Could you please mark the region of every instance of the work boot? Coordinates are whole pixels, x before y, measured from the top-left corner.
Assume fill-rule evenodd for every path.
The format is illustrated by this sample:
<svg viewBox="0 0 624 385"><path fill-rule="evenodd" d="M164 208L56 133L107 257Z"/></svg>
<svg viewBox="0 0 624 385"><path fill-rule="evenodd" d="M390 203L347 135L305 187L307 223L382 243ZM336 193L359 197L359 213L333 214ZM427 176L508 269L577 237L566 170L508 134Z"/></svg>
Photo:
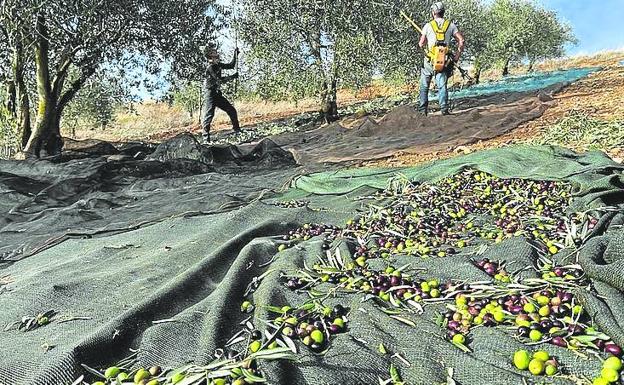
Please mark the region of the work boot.
<svg viewBox="0 0 624 385"><path fill-rule="evenodd" d="M428 115L428 111L426 110L418 110L418 115L422 117L426 117Z"/></svg>
<svg viewBox="0 0 624 385"><path fill-rule="evenodd" d="M450 111L446 109L444 110L442 110L441 113L443 116L451 115Z"/></svg>

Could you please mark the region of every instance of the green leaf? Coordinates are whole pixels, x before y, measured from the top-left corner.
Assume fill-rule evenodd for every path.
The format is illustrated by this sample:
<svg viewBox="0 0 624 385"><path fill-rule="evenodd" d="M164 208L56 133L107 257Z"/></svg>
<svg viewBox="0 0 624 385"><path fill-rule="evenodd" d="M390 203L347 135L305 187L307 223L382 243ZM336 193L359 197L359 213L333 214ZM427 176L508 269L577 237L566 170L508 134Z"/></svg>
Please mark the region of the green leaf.
<svg viewBox="0 0 624 385"><path fill-rule="evenodd" d="M390 367L390 372L391 378L394 383L397 383L402 382L402 379L398 370L392 363Z"/></svg>

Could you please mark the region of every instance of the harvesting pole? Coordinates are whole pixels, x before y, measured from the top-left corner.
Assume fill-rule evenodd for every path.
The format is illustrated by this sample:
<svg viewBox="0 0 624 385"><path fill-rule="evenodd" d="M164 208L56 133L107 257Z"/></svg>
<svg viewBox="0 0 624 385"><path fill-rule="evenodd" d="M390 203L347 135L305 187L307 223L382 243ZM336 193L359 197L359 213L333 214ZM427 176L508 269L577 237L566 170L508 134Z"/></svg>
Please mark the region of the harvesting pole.
<svg viewBox="0 0 624 385"><path fill-rule="evenodd" d="M238 34L237 16L236 1L232 1L233 10L234 32L235 48L236 52L238 52ZM235 80L235 83L234 90L236 96L238 92L239 80L238 76ZM239 60L238 53L237 53L236 61L235 66L235 70L238 75L239 69Z"/></svg>

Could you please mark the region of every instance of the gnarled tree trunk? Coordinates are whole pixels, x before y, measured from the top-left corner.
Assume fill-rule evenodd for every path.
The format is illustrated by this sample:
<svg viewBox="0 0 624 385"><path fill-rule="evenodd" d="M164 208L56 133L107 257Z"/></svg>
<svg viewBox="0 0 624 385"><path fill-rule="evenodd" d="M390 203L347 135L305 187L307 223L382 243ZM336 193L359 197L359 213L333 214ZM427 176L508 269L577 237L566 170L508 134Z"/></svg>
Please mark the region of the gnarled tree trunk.
<svg viewBox="0 0 624 385"><path fill-rule="evenodd" d="M37 120L35 128L31 133L23 150L24 157L39 157L41 150L45 149L48 155L57 155L62 151L63 142L60 132L60 123L63 111L79 90L95 71L94 65L82 67L80 77L69 85L68 89L63 93L63 91L69 68L73 61L68 57L61 58L60 63L56 69L54 80L51 76L48 51L49 43L45 18L40 14L37 19L37 31L38 35L35 47L35 57L38 99Z"/></svg>
<svg viewBox="0 0 624 385"><path fill-rule="evenodd" d="M322 97L322 110L325 119L327 123L332 123L338 119L337 96L337 80L333 73L329 80L329 81L324 82L324 91Z"/></svg>
<svg viewBox="0 0 624 385"><path fill-rule="evenodd" d="M502 76L508 76L509 74L509 65L511 60L510 58L506 58L504 63L502 72Z"/></svg>
<svg viewBox="0 0 624 385"><path fill-rule="evenodd" d="M54 133L54 126L55 122L60 122L60 117L57 117L57 101L54 95L50 78L48 49L49 45L47 30L44 17L40 14L37 19L36 29L38 34L35 46L35 56L37 83L38 101L37 122L34 130L31 134L23 151L27 157L32 156L38 157L43 146L50 148L47 144L51 139Z"/></svg>
<svg viewBox="0 0 624 385"><path fill-rule="evenodd" d="M17 119L18 132L21 138L21 148L25 146L31 132L30 105L30 100L24 76L25 69L23 45L18 42L15 47L13 52L12 69L13 79L9 88L9 98L7 107L14 119Z"/></svg>

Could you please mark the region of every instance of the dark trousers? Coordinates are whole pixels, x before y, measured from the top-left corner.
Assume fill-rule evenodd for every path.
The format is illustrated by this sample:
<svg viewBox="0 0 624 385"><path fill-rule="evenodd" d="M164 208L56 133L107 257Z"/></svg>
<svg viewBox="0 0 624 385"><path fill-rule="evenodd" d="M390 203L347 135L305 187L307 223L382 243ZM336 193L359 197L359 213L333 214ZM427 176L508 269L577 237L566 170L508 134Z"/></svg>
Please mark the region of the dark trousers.
<svg viewBox="0 0 624 385"><path fill-rule="evenodd" d="M216 108L219 108L225 112L226 112L230 119L234 130L238 131L240 127L237 112L234 106L224 97L220 91L211 90L204 95L204 100L202 108L202 117L201 121L203 140L210 141L210 127L214 117Z"/></svg>

